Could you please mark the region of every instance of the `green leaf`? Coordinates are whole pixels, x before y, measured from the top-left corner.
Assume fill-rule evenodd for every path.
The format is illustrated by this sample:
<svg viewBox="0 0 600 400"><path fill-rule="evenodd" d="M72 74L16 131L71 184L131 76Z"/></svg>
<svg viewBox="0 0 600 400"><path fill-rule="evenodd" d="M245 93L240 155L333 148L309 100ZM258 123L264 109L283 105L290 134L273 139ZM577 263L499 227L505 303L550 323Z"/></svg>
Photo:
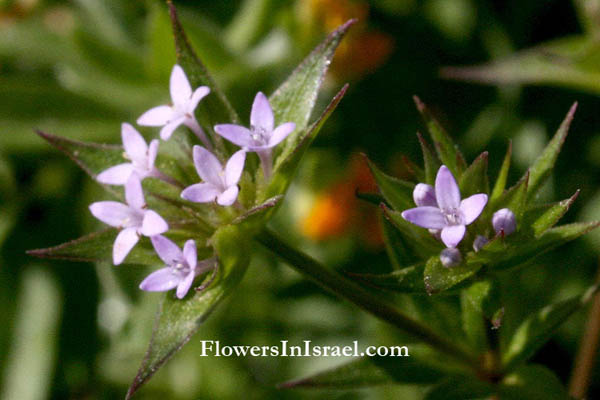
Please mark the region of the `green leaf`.
<svg viewBox="0 0 600 400"><path fill-rule="evenodd" d="M429 132L433 140L434 146L440 159L451 171L458 180L467 166L464 158L458 147L444 129L434 117L424 103L416 96L413 97L417 108L425 122Z"/></svg>
<svg viewBox="0 0 600 400"><path fill-rule="evenodd" d="M600 226L600 222L590 222L586 223L577 223L569 224L549 229L538 238L534 239L525 237L519 234L514 234L506 237L503 241L501 237L497 237L482 248L476 257L483 262L488 264L493 270L505 270L522 266L530 262L540 255L552 249L575 239L582 235L587 233Z"/></svg>
<svg viewBox="0 0 600 400"><path fill-rule="evenodd" d="M547 208L534 222L530 224L524 220L524 223L528 226L530 226L535 236L538 237L551 228L557 223L568 210L578 196L580 192L578 189L573 196L567 199L554 204Z"/></svg>
<svg viewBox="0 0 600 400"><path fill-rule="evenodd" d="M492 192L490 199L490 204L495 204L502 195L506 186L507 179L510 166L511 162L512 150L512 141L509 141L508 147L499 173Z"/></svg>
<svg viewBox="0 0 600 400"><path fill-rule="evenodd" d="M415 187L414 183L408 182L388 175L383 172L365 156L367 162L379 189L384 198L391 207L396 211L400 211L415 207L412 193Z"/></svg>
<svg viewBox="0 0 600 400"><path fill-rule="evenodd" d="M504 378L502 382L499 386L499 393L502 399L513 400L571 400L564 386L555 373L546 367L541 365L532 364L517 368L514 372Z"/></svg>
<svg viewBox="0 0 600 400"><path fill-rule="evenodd" d="M422 152L425 169L425 183L432 185L434 185L437 172L441 164L421 134L417 131L417 136L419 141Z"/></svg>
<svg viewBox="0 0 600 400"><path fill-rule="evenodd" d="M305 134L301 137L300 141L292 151L286 154L285 152L278 157L274 168L274 173L268 187L260 198L266 198L285 193L297 169L300 162L306 151L316 137L327 120L336 108L348 89L347 83L334 97L326 108L315 122L307 129Z"/></svg>
<svg viewBox="0 0 600 400"><path fill-rule="evenodd" d="M401 213L390 209L385 204L381 204L380 206L386 219L392 223L393 226L399 230L406 240L406 244L418 255L422 258L426 258L434 254L438 254L442 249L441 244L432 237L430 233L426 229L418 227L408 222L402 218Z"/></svg>
<svg viewBox="0 0 600 400"><path fill-rule="evenodd" d="M462 377L451 377L446 379L429 390L423 400L458 400L471 399L488 398L488 396L494 392L493 386L488 383L479 380L474 376L466 376Z"/></svg>
<svg viewBox="0 0 600 400"><path fill-rule="evenodd" d="M494 321L497 312L501 309L501 305L499 289L496 282L489 279L476 281L467 288L461 291L461 304L463 328L473 347L481 351L487 349L487 334L486 329L490 329L494 323L500 323L500 321Z"/></svg>
<svg viewBox="0 0 600 400"><path fill-rule="evenodd" d="M578 296L553 304L547 306L527 318L517 329L512 336L501 357L502 365L506 371L510 371L516 366L524 362L532 356L543 344L549 340L561 324L574 313L583 307L593 296L599 289L598 285L590 287L583 295Z"/></svg>
<svg viewBox="0 0 600 400"><path fill-rule="evenodd" d="M487 84L516 84L551 85L582 90L595 95L600 94L600 73L597 67L598 63L597 57L599 50L599 43L594 35L573 35L548 42L506 57L500 60L481 65L462 67L450 67L442 68L441 75L446 78L476 82Z"/></svg>
<svg viewBox="0 0 600 400"><path fill-rule="evenodd" d="M412 255L413 253L409 251L405 240L400 233L383 214L380 214L380 219L385 247L389 259L394 270L400 270L405 266L410 265L413 259Z"/></svg>
<svg viewBox="0 0 600 400"><path fill-rule="evenodd" d="M484 217L485 221L490 219L490 214L502 208L509 208L515 215L518 221L520 220L525 210L529 184L529 171L527 171L523 177L513 186L503 193L503 195L498 198L496 202L492 203L486 210Z"/></svg>
<svg viewBox="0 0 600 400"><path fill-rule="evenodd" d="M445 374L425 358L412 354L414 347L410 346L410 357L389 357L375 356L371 357L365 356L350 361L344 364L311 376L283 383L277 386L284 389L295 388L320 388L339 389L362 388L385 384L401 383L410 384L430 384L439 381Z"/></svg>
<svg viewBox="0 0 600 400"><path fill-rule="evenodd" d="M482 353L488 346L486 331L487 329L483 315L476 302L474 302L467 292L468 289L460 291L461 316L462 328L470 344L470 347L480 353Z"/></svg>
<svg viewBox="0 0 600 400"><path fill-rule="evenodd" d="M178 64L183 68L193 88L204 85L211 89L211 94L206 97L199 105L196 112L199 114L199 121L211 134L214 124L227 122L238 123L239 121L237 114L224 94L219 88L213 78L208 71L191 46L187 36L179 20L176 9L170 0L166 3L168 3L171 21L175 42L176 56ZM218 142L220 141L218 136L213 134L212 139Z"/></svg>
<svg viewBox="0 0 600 400"><path fill-rule="evenodd" d="M255 232L263 227L277 209L283 199L283 195L278 195L247 211L232 221L232 224L241 226L247 233Z"/></svg>
<svg viewBox="0 0 600 400"><path fill-rule="evenodd" d="M233 226L225 226L216 231L211 240L219 263L217 278L202 291L192 291L183 299L177 299L171 291L165 295L156 319L151 341L143 362L127 394L127 400L169 359L189 341L223 298L235 288L243 276L249 262L248 240L240 234L239 229Z"/></svg>
<svg viewBox="0 0 600 400"><path fill-rule="evenodd" d="M542 185L549 176L554 166L556 160L568 133L570 125L577 107L577 101L571 107L565 118L554 136L543 151L530 168L529 171L528 198L531 199L535 196Z"/></svg>
<svg viewBox="0 0 600 400"><path fill-rule="evenodd" d="M484 152L476 158L473 162L465 171L460 178L459 184L461 195L464 198L479 193L489 193L489 186L487 173L488 163L488 152Z"/></svg>
<svg viewBox="0 0 600 400"><path fill-rule="evenodd" d="M424 282L427 293L432 294L446 290L458 284L472 276L480 270L483 264L467 256L460 265L449 268L442 265L438 254L429 258L426 264L424 272Z"/></svg>
<svg viewBox="0 0 600 400"><path fill-rule="evenodd" d="M276 124L291 122L296 123L296 128L280 146L281 153L280 158L285 159L295 150L303 139L304 132L308 124L311 113L316 101L318 92L337 47L349 28L356 20L349 20L333 32L303 60L301 64L297 67L283 84L268 98L274 113Z"/></svg>
<svg viewBox="0 0 600 400"><path fill-rule="evenodd" d="M426 293L423 280L424 264L419 264L412 266L403 268L388 274L351 274L351 276L361 282L378 289L382 289L401 293L424 294Z"/></svg>
<svg viewBox="0 0 600 400"><path fill-rule="evenodd" d="M62 259L72 261L92 262L105 261L112 262L112 248L118 232L116 228L109 228L104 230L90 234L66 243L56 246L48 248L31 250L27 251L29 255L41 258ZM128 264L157 265L161 263L154 250L148 238L142 237L140 241L128 255L124 263Z"/></svg>

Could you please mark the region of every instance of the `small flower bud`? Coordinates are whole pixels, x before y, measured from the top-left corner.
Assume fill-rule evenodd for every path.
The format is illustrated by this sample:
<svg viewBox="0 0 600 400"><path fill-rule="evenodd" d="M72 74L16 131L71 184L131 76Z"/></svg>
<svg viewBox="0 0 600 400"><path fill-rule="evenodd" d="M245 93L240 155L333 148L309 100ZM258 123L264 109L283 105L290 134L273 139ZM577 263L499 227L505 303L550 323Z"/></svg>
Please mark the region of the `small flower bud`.
<svg viewBox="0 0 600 400"><path fill-rule="evenodd" d="M486 245L489 241L487 238L481 235L478 235L475 239L473 243L473 248L475 251L476 252L480 251L482 247Z"/></svg>
<svg viewBox="0 0 600 400"><path fill-rule="evenodd" d="M413 199L416 205L420 207L423 206L428 206L437 207L438 205L436 200L435 189L430 185L422 183L418 183L415 187L413 191Z"/></svg>
<svg viewBox="0 0 600 400"><path fill-rule="evenodd" d="M494 213L492 220L492 224L494 229L497 234L502 232L506 235L510 235L515 231L516 227L516 218L514 214L510 209L506 208L501 209Z"/></svg>
<svg viewBox="0 0 600 400"><path fill-rule="evenodd" d="M449 268L453 267L461 263L462 257L460 251L456 248L445 248L440 254L440 260L445 268Z"/></svg>

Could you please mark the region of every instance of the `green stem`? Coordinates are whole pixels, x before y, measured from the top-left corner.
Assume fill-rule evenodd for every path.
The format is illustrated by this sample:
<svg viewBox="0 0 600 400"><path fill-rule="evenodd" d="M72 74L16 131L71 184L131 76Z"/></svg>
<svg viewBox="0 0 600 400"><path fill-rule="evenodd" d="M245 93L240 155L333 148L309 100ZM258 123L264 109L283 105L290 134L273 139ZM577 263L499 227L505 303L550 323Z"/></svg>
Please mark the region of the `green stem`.
<svg viewBox="0 0 600 400"><path fill-rule="evenodd" d="M269 250L286 262L293 268L313 281L323 288L342 298L347 300L382 320L389 323L422 341L464 363L476 371L480 368L477 359L461 347L442 337L424 325L397 310L393 305L368 291L341 275L325 267L309 256L295 249L280 239L268 229L263 229L255 239Z"/></svg>

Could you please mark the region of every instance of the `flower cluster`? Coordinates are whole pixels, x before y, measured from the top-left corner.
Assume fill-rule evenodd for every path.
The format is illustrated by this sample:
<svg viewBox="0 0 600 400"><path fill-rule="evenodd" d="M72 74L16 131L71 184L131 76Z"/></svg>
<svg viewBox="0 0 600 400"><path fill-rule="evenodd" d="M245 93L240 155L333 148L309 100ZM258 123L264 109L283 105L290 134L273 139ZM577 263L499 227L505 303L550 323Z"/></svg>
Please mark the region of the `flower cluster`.
<svg viewBox="0 0 600 400"><path fill-rule="evenodd" d="M488 201L488 196L483 193L475 194L462 200L458 185L451 171L443 164L439 169L435 181L435 187L422 183L417 184L413 191L413 198L417 207L403 211L401 215L406 220L418 226L429 229L433 236L442 241L447 248L440 253L440 260L444 266L449 267L457 265L462 261L462 257L457 247L464 237L466 232L466 226L471 224L480 216ZM492 223L495 233L502 235L508 235L514 232L516 228L516 219L514 213L507 207L494 213ZM474 250L478 251L489 241L484 235L477 235L473 243Z"/></svg>
<svg viewBox="0 0 600 400"><path fill-rule="evenodd" d="M264 178L269 179L272 167L272 149L294 131L295 125L292 121L275 126L274 115L268 100L260 91L254 99L250 117L250 128L232 124L215 125L214 132L242 148L223 164L214 153L211 142L195 118L195 110L202 99L210 93L210 88L202 86L193 90L183 70L179 65L175 65L170 76L170 92L172 105L160 105L149 110L137 119L137 123L142 126L161 126L160 139L167 141L180 125L185 125L197 136L204 146L197 145L193 146L193 163L202 182L184 188L180 195L183 199L197 203L215 203L221 206L230 206L236 204L239 191L238 184L244 168L247 152L256 152L261 162ZM169 230L168 223L156 212L147 208L141 182L146 178L156 178L175 185L174 180L157 169L155 163L158 154L159 140L154 138L148 145L141 134L131 125L124 122L121 133L126 162L112 167L98 174L96 179L103 184L124 186L126 204L114 201L102 201L91 204L90 211L96 218L109 225L120 229L113 246L113 264L120 265L142 236L149 237L156 252L166 266L152 273L140 285L140 289L148 291L164 291L176 288L177 298L183 298L189 290L195 277L216 266L215 258L197 261L196 244L193 239L187 240L182 250L174 243L162 235Z"/></svg>

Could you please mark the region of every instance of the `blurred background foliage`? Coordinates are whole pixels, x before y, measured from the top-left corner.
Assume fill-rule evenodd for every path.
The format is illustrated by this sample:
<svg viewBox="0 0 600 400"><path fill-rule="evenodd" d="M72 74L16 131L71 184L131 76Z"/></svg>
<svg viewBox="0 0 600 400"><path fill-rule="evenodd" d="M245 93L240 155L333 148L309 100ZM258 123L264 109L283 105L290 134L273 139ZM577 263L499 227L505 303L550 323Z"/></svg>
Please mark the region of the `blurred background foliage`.
<svg viewBox="0 0 600 400"><path fill-rule="evenodd" d="M348 80L352 87L312 149L273 226L311 254L342 271L367 272L390 270L382 247L376 209L355 199L355 190L374 188L360 151L397 176L406 173L402 157L421 163L415 132L422 128L411 95L419 94L461 144L469 160L488 149L492 177L498 170L509 138L514 142L513 182L538 154L574 100L581 102L569 136L545 195L549 199L565 199L581 188L581 195L566 218L573 220L600 219L600 115L598 47L600 43L600 2L595 0L501 1L447 0L270 0L176 1L184 25L196 49L241 114L246 116L256 90L270 92L323 36L350 17L360 18L335 57L323 97ZM102 189L32 132L36 128L82 141L118 143L120 122L135 120L143 111L168 99L168 76L175 59L166 7L161 1L77 0L4 0L0 2L0 286L0 397L8 399L105 399L122 397L134 376L148 342L159 295L138 291L137 285L147 271L136 268L33 260L24 254L27 249L45 247L77 237L95 227L86 206L102 196ZM146 399L323 398L365 399L420 398L423 389L388 386L340 393L277 390L274 384L340 363L339 359L200 357L200 340L220 340L222 344L271 345L287 339L293 344L310 339L317 345L346 344L358 339L364 346L402 343L402 336L348 305L328 295L264 254L255 259L241 286L191 341L137 396ZM512 274L505 283L505 302L512 321L518 321L540 305L581 292L594 278L600 247L600 232L540 258L537 266ZM533 360L551 367L566 383L586 316L579 312ZM591 397L600 396L600 373L596 372ZM494 85L476 85L446 78L476 81ZM480 65L467 68L444 68L457 65Z"/></svg>

